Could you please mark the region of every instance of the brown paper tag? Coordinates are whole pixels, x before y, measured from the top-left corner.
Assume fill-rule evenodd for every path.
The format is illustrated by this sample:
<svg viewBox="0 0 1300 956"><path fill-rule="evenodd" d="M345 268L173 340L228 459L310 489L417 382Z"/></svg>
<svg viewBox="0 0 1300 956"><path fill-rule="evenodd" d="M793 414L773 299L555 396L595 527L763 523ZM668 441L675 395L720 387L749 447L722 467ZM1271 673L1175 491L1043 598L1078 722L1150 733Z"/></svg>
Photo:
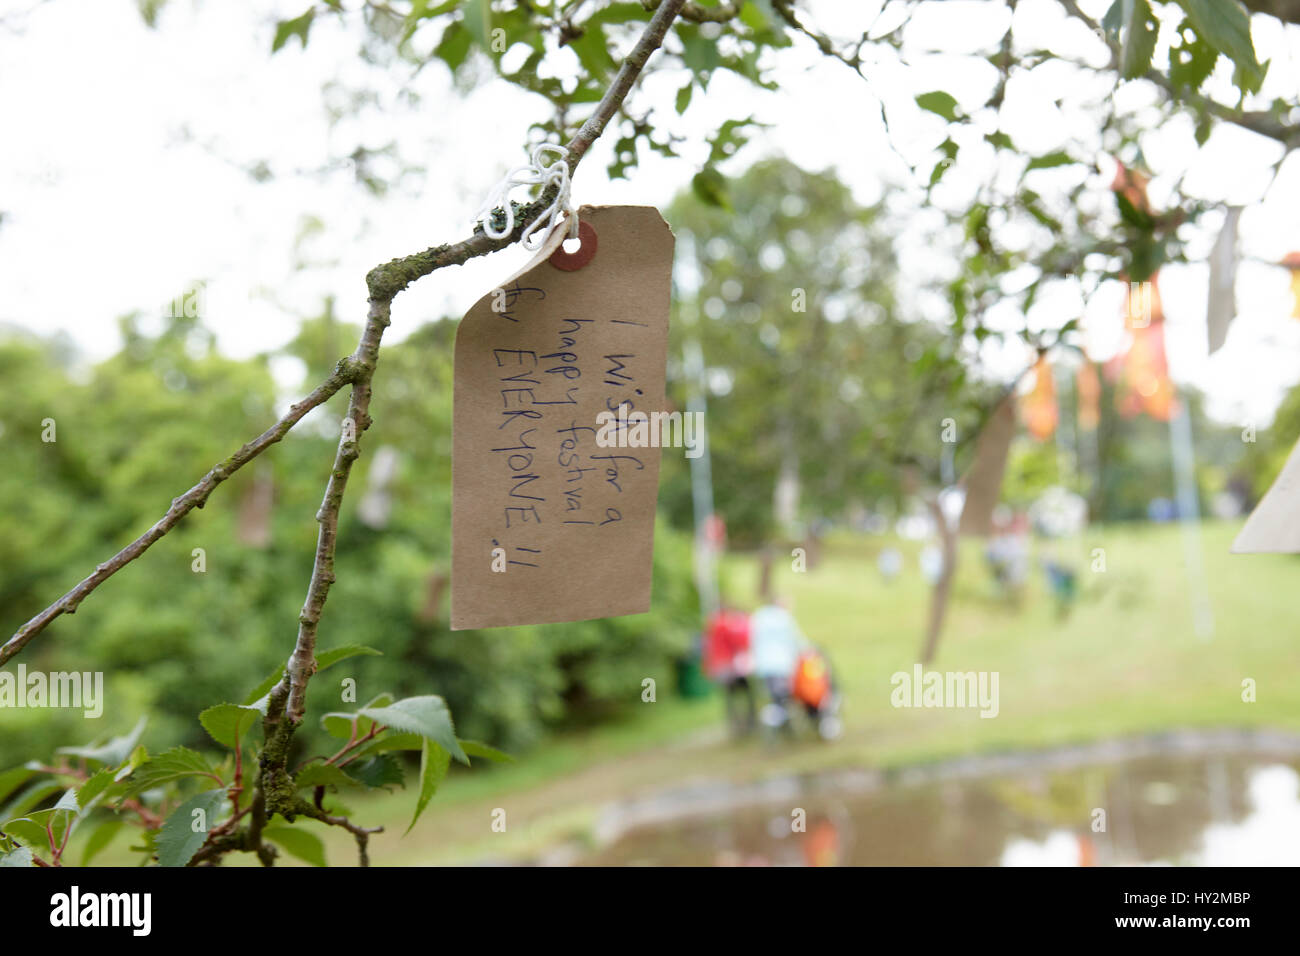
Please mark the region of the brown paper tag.
<svg viewBox="0 0 1300 956"><path fill-rule="evenodd" d="M627 405L640 412L664 411L673 235L653 206L582 207L579 221L594 230L596 254L584 265L550 259L563 242L565 229L557 229L531 263L473 306L459 326L455 342L454 375L451 627L461 629L580 620L645 612L649 609L660 450L655 447L602 447L597 414Z"/></svg>

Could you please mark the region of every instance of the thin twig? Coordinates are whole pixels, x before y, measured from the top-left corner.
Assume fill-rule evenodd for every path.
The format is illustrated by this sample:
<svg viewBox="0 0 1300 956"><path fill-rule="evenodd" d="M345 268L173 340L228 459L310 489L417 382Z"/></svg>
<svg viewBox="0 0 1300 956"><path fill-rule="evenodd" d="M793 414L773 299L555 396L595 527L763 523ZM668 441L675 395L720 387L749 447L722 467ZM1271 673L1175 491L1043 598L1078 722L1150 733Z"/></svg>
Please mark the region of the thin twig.
<svg viewBox="0 0 1300 956"><path fill-rule="evenodd" d="M351 370L341 362L336 371L310 394L294 405L277 423L212 469L188 491L174 500L165 515L146 532L107 561L98 565L93 573L24 625L0 648L0 666L8 661L59 616L74 613L82 601L108 578L139 557L154 543L170 531L193 509L202 508L213 490L235 472L277 442L312 409L324 403L351 380Z"/></svg>
<svg viewBox="0 0 1300 956"><path fill-rule="evenodd" d="M413 282L435 270L504 248L516 240L552 197L546 194L526 208L513 234L501 239L491 239L477 226L474 235L458 244L436 247L376 267L366 276L370 297L367 323L356 351L348 361L353 370L352 391L348 414L349 425L340 441L317 520L320 526L313 572L299 621L298 640L280 681L268 699L268 723L276 724L281 706L293 726L301 721L305 706L305 689L316 668L314 655L319 619L335 576L334 560L339 512L352 466L359 455L359 436L373 423L369 413L371 385L383 332L390 323L392 299ZM651 54L658 49L685 0L663 0L592 114L565 147L571 176L592 144L600 136L632 88Z"/></svg>

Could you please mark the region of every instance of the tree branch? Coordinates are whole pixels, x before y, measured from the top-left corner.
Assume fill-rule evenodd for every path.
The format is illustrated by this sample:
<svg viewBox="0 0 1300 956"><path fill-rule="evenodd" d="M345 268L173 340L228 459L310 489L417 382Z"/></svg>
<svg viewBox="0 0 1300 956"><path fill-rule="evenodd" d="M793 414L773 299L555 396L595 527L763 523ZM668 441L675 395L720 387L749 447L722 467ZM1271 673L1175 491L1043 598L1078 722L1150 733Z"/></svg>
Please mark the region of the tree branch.
<svg viewBox="0 0 1300 956"><path fill-rule="evenodd" d="M318 624L330 587L335 580L334 559L338 517L351 468L359 454L359 437L370 425L371 381L376 367L381 338L390 321L392 299L414 281L434 271L506 247L515 241L554 198L553 189L526 207L513 234L497 241L488 237L479 225L470 238L454 245L440 246L378 266L368 274L369 304L368 318L361 341L349 362L354 371L348 417L352 425L340 441L322 505L316 517L320 525L315 561L308 591L300 617L297 642L281 680L272 691L268 702L268 723L276 724L281 706L292 727L301 721L305 706L305 689L316 668L314 653ZM663 0L592 114L566 146L570 175L619 109L651 55L660 45L686 0Z"/></svg>
<svg viewBox="0 0 1300 956"><path fill-rule="evenodd" d="M235 472L277 442L312 409L324 403L352 379L353 371L345 358L328 379L290 409L277 423L212 469L188 491L174 500L165 515L146 532L107 561L98 565L94 572L20 628L0 649L0 667L14 656L55 619L64 614L73 614L84 599L107 579L140 556L154 543L170 531L193 509L203 507L212 491Z"/></svg>
<svg viewBox="0 0 1300 956"><path fill-rule="evenodd" d="M340 442L317 521L321 524L311 580L300 620L298 639L281 685L272 691L272 700L289 701L294 724L301 719L302 694L314 668L315 630L334 575L333 562L338 515L351 466L359 455L358 437L369 425L370 383L374 373L383 331L389 324L392 299L414 281L438 269L509 247L555 197L551 189L536 200L523 207L513 234L498 240L490 239L478 225L471 237L453 245L442 245L378 266L367 275L370 307L366 326L354 355L340 361L334 373L273 426L211 470L187 492L174 500L165 515L140 537L105 562L79 584L20 628L0 649L0 667L20 651L58 616L74 613L81 602L103 582L137 558L195 508L202 508L215 487L279 440L313 408L320 406L348 383L353 387L347 415L355 427L354 440ZM652 53L661 45L670 25L685 5L685 0L663 0L594 111L567 146L570 175L621 106Z"/></svg>

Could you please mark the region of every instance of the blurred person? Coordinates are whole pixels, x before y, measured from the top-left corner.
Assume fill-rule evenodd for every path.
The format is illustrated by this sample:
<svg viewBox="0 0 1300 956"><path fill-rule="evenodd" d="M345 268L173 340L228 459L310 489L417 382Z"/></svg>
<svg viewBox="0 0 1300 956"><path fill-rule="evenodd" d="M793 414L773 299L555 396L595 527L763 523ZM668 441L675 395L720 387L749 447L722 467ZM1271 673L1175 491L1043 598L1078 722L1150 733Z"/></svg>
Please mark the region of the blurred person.
<svg viewBox="0 0 1300 956"><path fill-rule="evenodd" d="M903 554L895 547L885 547L880 552L877 559L878 570L885 582L890 583L898 577L903 567Z"/></svg>
<svg viewBox="0 0 1300 956"><path fill-rule="evenodd" d="M927 582L932 585L938 581L944 569L944 561L943 554L940 548L933 544L928 544L920 551L919 562L923 576Z"/></svg>
<svg viewBox="0 0 1300 956"><path fill-rule="evenodd" d="M756 724L757 705L753 688L749 679L754 666L750 650L750 617L744 612L724 605L710 618L705 629L703 655L705 671L710 678L723 686L728 722L735 736L743 736L752 732Z"/></svg>
<svg viewBox="0 0 1300 956"><path fill-rule="evenodd" d="M821 649L813 645L808 645L801 650L798 656L792 681L791 693L793 698L804 707L808 716L822 739L830 740L839 736L842 726L839 716L839 698L829 661Z"/></svg>
<svg viewBox="0 0 1300 956"><path fill-rule="evenodd" d="M1049 589L1056 603L1057 616L1062 619L1068 616L1074 602L1077 591L1077 575L1073 568L1057 560L1054 555L1049 553L1043 560L1043 567L1048 580Z"/></svg>
<svg viewBox="0 0 1300 956"><path fill-rule="evenodd" d="M800 651L807 643L784 599L779 599L756 610L750 620L750 638L754 674L766 687L770 700L764 711L764 722L775 727L787 726L788 719L787 710Z"/></svg>

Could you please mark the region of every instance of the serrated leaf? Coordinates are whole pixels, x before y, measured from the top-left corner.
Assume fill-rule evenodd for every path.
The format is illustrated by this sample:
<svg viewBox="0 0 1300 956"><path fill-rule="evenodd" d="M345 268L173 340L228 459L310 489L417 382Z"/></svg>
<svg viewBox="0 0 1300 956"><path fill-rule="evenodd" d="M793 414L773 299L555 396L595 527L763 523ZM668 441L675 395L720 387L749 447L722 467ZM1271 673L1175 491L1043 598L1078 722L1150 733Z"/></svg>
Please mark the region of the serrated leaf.
<svg viewBox="0 0 1300 956"><path fill-rule="evenodd" d="M124 824L123 820L118 817L111 817L98 825L91 833L86 842L81 859L81 866L88 866L91 861L108 846Z"/></svg>
<svg viewBox="0 0 1300 956"><path fill-rule="evenodd" d="M436 792L449 769L450 755L445 749L433 741L425 740L421 755L420 788L412 820L406 832L410 832Z"/></svg>
<svg viewBox="0 0 1300 956"><path fill-rule="evenodd" d="M951 122L959 119L960 113L957 101L951 94L941 90L935 90L916 96L915 101L921 109L934 113Z"/></svg>
<svg viewBox="0 0 1300 956"><path fill-rule="evenodd" d="M1170 80L1175 86L1197 91L1211 75L1218 59L1219 52L1194 32L1188 29L1188 21L1184 20L1178 29L1179 43L1170 47L1168 56ZM1184 32L1193 32L1190 40L1184 36Z"/></svg>
<svg viewBox="0 0 1300 956"><path fill-rule="evenodd" d="M85 781L76 791L76 800L80 809L86 809L114 783L116 774L114 769L105 767Z"/></svg>
<svg viewBox="0 0 1300 956"><path fill-rule="evenodd" d="M1121 40L1120 73L1126 79L1133 79L1144 75L1150 69L1158 32L1158 24L1146 0L1123 0L1124 28Z"/></svg>
<svg viewBox="0 0 1300 956"><path fill-rule="evenodd" d="M323 867L328 866L323 841L316 835L299 826L285 825L268 825L263 831L263 837L278 845L290 854L314 866Z"/></svg>
<svg viewBox="0 0 1300 956"><path fill-rule="evenodd" d="M345 660L358 656L382 656L382 652L367 646L356 644L350 644L329 650L317 655L317 674Z"/></svg>
<svg viewBox="0 0 1300 956"><path fill-rule="evenodd" d="M176 780L194 776L215 776L214 772L206 760L200 754L183 747L176 747L148 759L132 773L125 796L129 797L146 790L155 788Z"/></svg>
<svg viewBox="0 0 1300 956"><path fill-rule="evenodd" d="M45 850L49 848L49 836L44 826L33 819L25 817L21 817L10 821L0 827L0 831L30 847L40 850Z"/></svg>
<svg viewBox="0 0 1300 956"><path fill-rule="evenodd" d="M389 752L396 750L413 751L422 749L424 739L421 735L414 733L385 733L360 749L359 754L364 755Z"/></svg>
<svg viewBox="0 0 1300 956"><path fill-rule="evenodd" d="M313 8L298 17L281 21L277 23L272 45L272 54L283 48L290 38L294 36L298 37L304 50L308 41L308 36L315 14L315 9Z"/></svg>
<svg viewBox="0 0 1300 956"><path fill-rule="evenodd" d="M467 740L461 740L460 742L466 754L472 757L480 757L495 762L514 762L515 758L508 754L477 741Z"/></svg>
<svg viewBox="0 0 1300 956"><path fill-rule="evenodd" d="M354 787L360 784L336 765L317 762L306 766L295 775L294 782L297 789L320 786L343 786Z"/></svg>
<svg viewBox="0 0 1300 956"><path fill-rule="evenodd" d="M1258 75L1262 70L1257 59L1251 35L1250 17L1246 10L1235 0L1177 0L1200 37L1210 45L1230 58L1248 75Z"/></svg>
<svg viewBox="0 0 1300 956"><path fill-rule="evenodd" d="M74 813L80 812L80 805L78 801L76 789L67 789L56 803L52 809L59 811L68 811Z"/></svg>
<svg viewBox="0 0 1300 956"><path fill-rule="evenodd" d="M270 675L261 682L245 699L244 706L254 706L263 701L284 675L284 665L282 664ZM265 712L264 705L261 711Z"/></svg>
<svg viewBox="0 0 1300 956"><path fill-rule="evenodd" d="M26 847L20 847L15 850L0 856L0 868L11 867L30 867L34 866L32 851Z"/></svg>
<svg viewBox="0 0 1300 956"><path fill-rule="evenodd" d="M361 760L356 761L343 768L344 773L354 780L371 789L385 788L391 786L403 787L406 781L400 763L389 754L380 754Z"/></svg>
<svg viewBox="0 0 1300 956"><path fill-rule="evenodd" d="M125 735L112 738L107 743L97 746L93 745L82 747L60 747L56 752L60 754L66 754L100 762L110 766L117 766L124 762L136 746L146 724L146 718L141 717L131 732Z"/></svg>
<svg viewBox="0 0 1300 956"><path fill-rule="evenodd" d="M0 820L16 817L21 817L34 807L39 805L63 788L58 782L50 780L37 780L17 792L0 813Z"/></svg>
<svg viewBox="0 0 1300 956"><path fill-rule="evenodd" d="M437 742L462 763L469 762L455 735L452 718L444 700L436 694L407 698L385 707L365 707L359 713L396 730L419 734Z"/></svg>
<svg viewBox="0 0 1300 956"><path fill-rule="evenodd" d="M246 732L256 724L262 713L255 707L224 703L204 709L199 715L199 722L213 739L218 743L233 750L245 739Z"/></svg>
<svg viewBox="0 0 1300 956"><path fill-rule="evenodd" d="M187 865L206 840L208 833L217 823L216 817L226 797L225 789L214 789L197 794L184 802L171 813L163 824L157 836L156 845L159 864L165 867L179 867ZM202 810L206 828L196 831L193 825L195 821L193 814L195 810Z"/></svg>

